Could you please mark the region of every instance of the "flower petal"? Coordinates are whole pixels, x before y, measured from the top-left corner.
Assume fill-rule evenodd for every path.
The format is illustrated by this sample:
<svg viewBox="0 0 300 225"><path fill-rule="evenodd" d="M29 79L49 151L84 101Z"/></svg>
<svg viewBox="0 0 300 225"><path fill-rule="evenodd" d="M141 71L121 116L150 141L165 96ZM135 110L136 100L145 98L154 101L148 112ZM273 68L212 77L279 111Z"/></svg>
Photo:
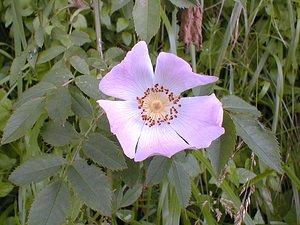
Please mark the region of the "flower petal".
<svg viewBox="0 0 300 225"><path fill-rule="evenodd" d="M170 89L173 93L177 95L184 91L197 86L204 85L215 82L219 79L214 76L200 75L192 72L192 69L188 63L182 59L173 54L169 53L161 52L158 56L156 64L154 83L158 83Z"/></svg>
<svg viewBox="0 0 300 225"><path fill-rule="evenodd" d="M130 158L134 158L136 145L141 134L142 128L144 124L140 116L140 112L137 108L137 103L133 102L125 101L118 101L98 100L99 105L103 108L107 115L110 124L111 130L117 137L121 145L126 156Z"/></svg>
<svg viewBox="0 0 300 225"><path fill-rule="evenodd" d="M220 136L225 132L224 128L222 127L223 115L222 103L218 100L214 94L208 96L203 96L182 98L179 103L183 106L178 110L178 114L176 119L172 121L170 126L190 144L194 148L206 148L210 145L212 141L216 139Z"/></svg>
<svg viewBox="0 0 300 225"><path fill-rule="evenodd" d="M153 86L153 70L146 43L142 41L136 44L127 54L122 62L114 67L109 73L104 76L100 82L99 87L100 90L107 95L126 100L130 100L134 99L138 96L143 96L144 91L149 87Z"/></svg>
<svg viewBox="0 0 300 225"><path fill-rule="evenodd" d="M187 148L189 148L189 146L171 127L167 124L161 124L163 125L150 127L146 125L143 128L142 133L140 137L138 142L136 154L134 160L137 161L142 161L147 158L154 155L162 155L168 157L174 156L174 154Z"/></svg>

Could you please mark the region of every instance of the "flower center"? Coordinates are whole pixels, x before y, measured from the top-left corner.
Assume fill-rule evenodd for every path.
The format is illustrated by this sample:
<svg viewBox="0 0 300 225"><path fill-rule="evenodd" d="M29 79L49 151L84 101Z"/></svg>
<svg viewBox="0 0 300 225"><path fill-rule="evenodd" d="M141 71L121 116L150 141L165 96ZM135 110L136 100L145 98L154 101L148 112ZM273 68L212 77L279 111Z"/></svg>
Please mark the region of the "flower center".
<svg viewBox="0 0 300 225"><path fill-rule="evenodd" d="M160 100L155 100L151 103L150 108L150 110L155 113L161 112L163 108L163 102Z"/></svg>
<svg viewBox="0 0 300 225"><path fill-rule="evenodd" d="M181 107L180 103L179 105L180 96L176 97L174 95L170 90L163 87L158 85L160 84L155 84L153 87L149 88L144 92L144 96L140 97L136 97L138 103L138 108L141 109L141 116L142 120L146 122L145 124L151 127L155 125L160 125L164 123L170 124L170 121L177 118L178 111L177 107Z"/></svg>

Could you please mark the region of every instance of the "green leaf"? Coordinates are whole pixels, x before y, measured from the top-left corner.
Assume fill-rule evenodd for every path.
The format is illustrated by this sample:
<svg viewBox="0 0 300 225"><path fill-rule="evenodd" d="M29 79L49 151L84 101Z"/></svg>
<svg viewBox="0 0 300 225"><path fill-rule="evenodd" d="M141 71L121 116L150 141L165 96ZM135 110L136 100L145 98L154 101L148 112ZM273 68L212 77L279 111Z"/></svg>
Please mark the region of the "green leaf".
<svg viewBox="0 0 300 225"><path fill-rule="evenodd" d="M139 181L142 175L142 171L140 168L140 164L135 162L133 160L126 157L125 162L126 160L127 169L124 169L120 171L116 172L120 177L121 179L127 186L132 187Z"/></svg>
<svg viewBox="0 0 300 225"><path fill-rule="evenodd" d="M36 98L34 99L29 101L24 104L18 108L16 110L12 115L8 121L5 127L1 143L4 144L14 141L23 136L27 130L31 128L40 116L42 114L44 105L44 98Z"/></svg>
<svg viewBox="0 0 300 225"><path fill-rule="evenodd" d="M193 154L186 154L188 155L184 155L184 159L182 160L177 160L177 157L175 157L175 159L177 162L182 164L185 170L191 178L195 178L196 177L201 173L201 169L200 168L199 163ZM178 153L177 156L179 155Z"/></svg>
<svg viewBox="0 0 300 225"><path fill-rule="evenodd" d="M27 44L26 42L26 38L24 30L23 19L22 11L23 12L22 7L20 7L20 2L16 0L11 0L13 1L9 1L11 5L11 11L7 11L12 14L12 23L13 21L12 30L12 34L14 38L14 49L17 54L19 54L21 51L21 47L25 48Z"/></svg>
<svg viewBox="0 0 300 225"><path fill-rule="evenodd" d="M167 225L179 225L180 223L180 216L182 207L180 203L179 199L174 186L168 184L167 182L163 181L162 185L162 189L160 195L159 204L158 208L162 213L162 224Z"/></svg>
<svg viewBox="0 0 300 225"><path fill-rule="evenodd" d="M2 170L6 170L10 171L13 166L15 165L16 161L16 159L15 158L11 158L7 155L3 153L0 152L0 169Z"/></svg>
<svg viewBox="0 0 300 225"><path fill-rule="evenodd" d="M108 64L112 64L117 62L117 63L121 61L124 57L125 53L121 48L116 47L112 47L108 49L104 54L105 59Z"/></svg>
<svg viewBox="0 0 300 225"><path fill-rule="evenodd" d="M145 42L149 43L151 39L157 32L159 28L160 22L160 0L136 0L135 3L132 14L133 14L134 24L136 32L141 39L147 41Z"/></svg>
<svg viewBox="0 0 300 225"><path fill-rule="evenodd" d="M100 92L98 87L99 85L99 81L96 77L88 75L82 75L84 76L80 76L76 77L75 82L76 84L80 89L82 91L87 95L92 98L98 100L102 98L103 98L103 96Z"/></svg>
<svg viewBox="0 0 300 225"><path fill-rule="evenodd" d="M82 58L78 56L72 56L69 61L70 61L70 64L79 72L83 74L88 75L90 74L89 66L86 61Z"/></svg>
<svg viewBox="0 0 300 225"><path fill-rule="evenodd" d="M71 109L71 96L69 92L67 87L59 87L56 91L47 96L46 101L46 107L50 118L56 122L60 124L64 124L68 116Z"/></svg>
<svg viewBox="0 0 300 225"><path fill-rule="evenodd" d="M293 167L287 166L289 165L285 165L284 164L283 169L285 173L290 179L293 183L298 189L299 191L300 189L300 180L299 176L296 175Z"/></svg>
<svg viewBox="0 0 300 225"><path fill-rule="evenodd" d="M117 21L116 28L117 33L119 33L124 30L129 26L129 22L124 18L123 17L119 17Z"/></svg>
<svg viewBox="0 0 300 225"><path fill-rule="evenodd" d="M206 153L207 153L208 157L210 160L213 168L216 174L219 175L224 167L228 162L235 148L236 138L237 137L235 124L233 122L228 113L224 112L223 124L221 125L225 128L225 133L220 137L214 141L212 143L209 147Z"/></svg>
<svg viewBox="0 0 300 225"><path fill-rule="evenodd" d="M10 70L10 86L14 85L20 76L21 77L22 74L21 73L24 66L26 62L26 59L28 55L28 51L23 51L20 56L15 57L12 63Z"/></svg>
<svg viewBox="0 0 300 225"><path fill-rule="evenodd" d="M37 64L41 64L49 61L53 59L62 53L66 50L65 47L61 46L54 46L40 53L38 57Z"/></svg>
<svg viewBox="0 0 300 225"><path fill-rule="evenodd" d="M87 55L88 56L84 49L81 48L81 47L73 45L74 46L69 47L65 52L64 54L64 58L68 59L72 57L73 56L78 56L83 59L87 59ZM100 59L99 53L97 52L98 53L97 56L99 56ZM95 49L94 51L96 51Z"/></svg>
<svg viewBox="0 0 300 225"><path fill-rule="evenodd" d="M257 121L256 119L251 116L242 114L229 114L235 124L237 129L237 133L244 141L249 147L258 157L259 159L270 167L277 171L277 172L282 173L282 170L280 165L281 163L280 153L280 149L277 141L274 135L269 131L264 128L262 124Z"/></svg>
<svg viewBox="0 0 300 225"><path fill-rule="evenodd" d="M234 95L230 95L222 98L221 100L224 109L234 113L248 113L253 115L257 117L260 117L261 115L260 111L255 107L248 103L242 99Z"/></svg>
<svg viewBox="0 0 300 225"><path fill-rule="evenodd" d="M15 103L14 107L15 109L26 103L34 98L43 97L48 93L49 93L56 89L56 88L53 84L45 82L41 82L28 89L23 93L21 98Z"/></svg>
<svg viewBox="0 0 300 225"><path fill-rule="evenodd" d="M42 48L44 44L44 31L42 27L41 27L36 30L34 35L36 43L40 48Z"/></svg>
<svg viewBox="0 0 300 225"><path fill-rule="evenodd" d="M0 182L0 198L2 198L6 196L11 192L14 187L15 186L10 183L6 182Z"/></svg>
<svg viewBox="0 0 300 225"><path fill-rule="evenodd" d="M191 181L188 174L185 170L182 164L173 160L172 163L168 176L168 179L171 185L175 188L178 199L182 208L184 208L188 205L191 194Z"/></svg>
<svg viewBox="0 0 300 225"><path fill-rule="evenodd" d="M68 212L71 207L71 196L66 183L62 181L58 181L53 183L49 185L40 192L37 197L33 203L29 213L28 220L28 225L60 225L65 223L67 219Z"/></svg>
<svg viewBox="0 0 300 225"><path fill-rule="evenodd" d="M70 70L66 68L54 68L56 69L52 69L44 76L43 81L44 82L48 82L53 84L57 86L61 86L67 82L74 77Z"/></svg>
<svg viewBox="0 0 300 225"><path fill-rule="evenodd" d="M73 112L81 118L92 119L93 115L93 109L89 101L80 91L77 87L71 86L69 88L71 95L71 103L72 103L71 107Z"/></svg>
<svg viewBox="0 0 300 225"><path fill-rule="evenodd" d="M53 146L63 146L71 143L71 141L76 139L79 138L79 135L70 123L66 122L63 126L58 124L51 121L44 125L41 135L45 141Z"/></svg>
<svg viewBox="0 0 300 225"><path fill-rule="evenodd" d="M256 177L256 174L253 172L244 168L236 168L236 172L238 177L239 183L243 184L246 183L246 182L251 180Z"/></svg>
<svg viewBox="0 0 300 225"><path fill-rule="evenodd" d="M127 167L125 161L122 151L111 141L109 140L105 137L98 133L94 133L88 137L88 140L83 143L83 149L85 154L95 162L98 164L108 168L112 170L119 170L123 169Z"/></svg>
<svg viewBox="0 0 300 225"><path fill-rule="evenodd" d="M180 8L187 8L195 6L195 3L192 3L192 1L186 0L170 0L174 5Z"/></svg>
<svg viewBox="0 0 300 225"><path fill-rule="evenodd" d="M86 162L82 160L78 160L73 163L67 170L67 176L71 182L72 186L80 199L88 206L96 210L100 211L100 213L107 216L111 214L111 201L112 193L109 181L107 177L104 174L101 169L93 165L89 166Z"/></svg>
<svg viewBox="0 0 300 225"><path fill-rule="evenodd" d="M172 161L168 158L160 156L155 156L151 161L147 169L146 174L146 185L154 185L160 183L163 178L167 175L171 166Z"/></svg>
<svg viewBox="0 0 300 225"><path fill-rule="evenodd" d="M134 215L134 211L132 210L118 210L116 213L117 217L124 222L128 224L128 223L131 224L130 222L134 220L135 216ZM151 225L150 222L149 225ZM146 225L149 223L145 224Z"/></svg>
<svg viewBox="0 0 300 225"><path fill-rule="evenodd" d="M122 40L124 43L125 44L128 46L131 44L132 40L132 33L124 31L124 33L123 31L121 35L122 39Z"/></svg>
<svg viewBox="0 0 300 225"><path fill-rule="evenodd" d="M64 159L58 156L52 155L44 155L28 160L18 167L16 169L9 177L9 180L15 184L20 186L22 185L29 184L32 182L38 182L52 175L60 169L62 165L63 165L67 162Z"/></svg>
<svg viewBox="0 0 300 225"><path fill-rule="evenodd" d="M111 14L116 11L118 10L130 2L130 0L111 0L112 5L111 6Z"/></svg>
<svg viewBox="0 0 300 225"><path fill-rule="evenodd" d="M88 27L86 26L88 26L87 23L86 17L80 13L77 13L76 18L76 19L73 23L72 21L72 25L75 29L76 30L87 30Z"/></svg>
<svg viewBox="0 0 300 225"><path fill-rule="evenodd" d="M6 124L11 115L12 109L12 99L11 101L8 95L7 97L7 92L6 92L3 87L0 91L0 130L3 131Z"/></svg>
<svg viewBox="0 0 300 225"><path fill-rule="evenodd" d="M84 32L80 31L73 31L70 36L70 39L75 45L80 46L84 45L85 43L89 43L91 41L88 34Z"/></svg>
<svg viewBox="0 0 300 225"><path fill-rule="evenodd" d="M138 198L139 198L141 194L143 189L143 185L141 184L137 184L131 188L127 190L123 197L121 201L120 207L126 207L131 205L135 202L136 202Z"/></svg>
<svg viewBox="0 0 300 225"><path fill-rule="evenodd" d="M38 47L34 44L33 43L31 44L27 47L28 51L28 55L27 60L30 66L34 69L35 69L36 63L38 56Z"/></svg>
<svg viewBox="0 0 300 225"><path fill-rule="evenodd" d="M101 71L106 71L107 69L107 67L106 62L105 62L98 57L97 56L95 57L91 57L87 58L87 61L90 66L97 69Z"/></svg>

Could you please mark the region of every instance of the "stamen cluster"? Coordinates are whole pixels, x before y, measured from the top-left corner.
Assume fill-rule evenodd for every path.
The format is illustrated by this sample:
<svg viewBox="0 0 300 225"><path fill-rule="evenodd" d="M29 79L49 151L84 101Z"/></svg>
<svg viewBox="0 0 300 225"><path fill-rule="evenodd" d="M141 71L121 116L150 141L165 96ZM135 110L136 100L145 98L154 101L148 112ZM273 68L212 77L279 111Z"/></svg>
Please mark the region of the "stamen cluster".
<svg viewBox="0 0 300 225"><path fill-rule="evenodd" d="M153 87L147 88L142 97L136 97L138 104L138 109L141 109L141 117L145 124L150 127L164 123L170 124L170 121L177 118L178 111L178 107L182 107L179 103L181 97L179 96L176 97L170 90L156 83Z"/></svg>

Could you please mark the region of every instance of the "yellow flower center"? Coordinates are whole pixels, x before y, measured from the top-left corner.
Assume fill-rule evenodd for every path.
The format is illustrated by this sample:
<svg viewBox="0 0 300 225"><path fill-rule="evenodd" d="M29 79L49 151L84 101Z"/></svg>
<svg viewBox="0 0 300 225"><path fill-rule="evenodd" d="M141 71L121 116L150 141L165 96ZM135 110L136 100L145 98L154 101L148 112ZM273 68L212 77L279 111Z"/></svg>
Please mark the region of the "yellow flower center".
<svg viewBox="0 0 300 225"><path fill-rule="evenodd" d="M151 127L155 125L160 125L164 123L170 124L170 121L177 117L178 112L177 107L181 107L180 103L179 105L180 96L174 98L174 94L167 89L162 86L155 84L153 88L149 88L144 92L144 96L140 97L136 97L139 104L138 107L141 111L141 117L145 124Z"/></svg>
<svg viewBox="0 0 300 225"><path fill-rule="evenodd" d="M163 105L162 101L160 100L155 100L151 102L150 106L150 110L155 113L158 113L162 111Z"/></svg>

